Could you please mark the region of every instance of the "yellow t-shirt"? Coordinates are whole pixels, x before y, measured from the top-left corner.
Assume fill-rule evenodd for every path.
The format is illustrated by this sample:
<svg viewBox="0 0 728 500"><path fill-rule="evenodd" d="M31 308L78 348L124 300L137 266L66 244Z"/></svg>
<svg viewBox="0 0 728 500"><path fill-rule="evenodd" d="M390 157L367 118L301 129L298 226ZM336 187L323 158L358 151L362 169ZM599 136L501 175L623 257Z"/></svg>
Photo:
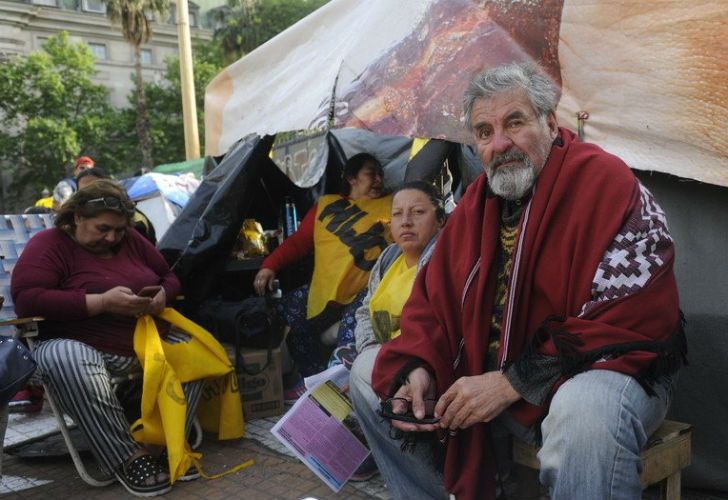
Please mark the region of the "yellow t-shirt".
<svg viewBox="0 0 728 500"><path fill-rule="evenodd" d="M417 265L407 266L404 255L400 255L391 265L384 275L372 297L369 304L371 320L374 336L381 345L400 335L400 319L403 307L410 295L417 273Z"/></svg>
<svg viewBox="0 0 728 500"><path fill-rule="evenodd" d="M36 201L34 206L38 206L48 208L53 208L53 198L54 197L50 196L49 197L41 198Z"/></svg>
<svg viewBox="0 0 728 500"><path fill-rule="evenodd" d="M367 284L369 273L380 254L391 241L389 222L392 196L387 196L376 199L349 200L338 195L325 195L319 199L314 226L314 268L307 306L307 318L315 317L322 312L329 302L348 305Z"/></svg>

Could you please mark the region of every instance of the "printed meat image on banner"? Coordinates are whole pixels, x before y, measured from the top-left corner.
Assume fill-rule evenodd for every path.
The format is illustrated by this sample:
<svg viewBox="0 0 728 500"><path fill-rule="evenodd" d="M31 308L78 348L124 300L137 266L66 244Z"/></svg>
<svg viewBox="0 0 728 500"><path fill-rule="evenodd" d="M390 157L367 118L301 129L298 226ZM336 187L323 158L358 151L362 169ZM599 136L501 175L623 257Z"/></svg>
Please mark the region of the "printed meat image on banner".
<svg viewBox="0 0 728 500"><path fill-rule="evenodd" d="M420 22L408 36L377 59L346 88L336 89L335 126L364 128L386 134L419 137L446 138L460 142L470 142L471 138L461 122L461 99L469 78L463 75L472 75L484 69L516 60L539 61L560 88L561 80L558 59L558 37L563 0L475 2L468 0L439 0L432 3Z"/></svg>

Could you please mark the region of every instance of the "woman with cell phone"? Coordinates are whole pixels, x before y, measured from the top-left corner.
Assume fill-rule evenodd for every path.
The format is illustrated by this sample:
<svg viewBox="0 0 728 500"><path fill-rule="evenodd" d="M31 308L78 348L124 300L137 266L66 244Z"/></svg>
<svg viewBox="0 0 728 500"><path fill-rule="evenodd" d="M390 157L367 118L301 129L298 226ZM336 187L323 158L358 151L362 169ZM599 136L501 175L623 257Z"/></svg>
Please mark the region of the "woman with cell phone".
<svg viewBox="0 0 728 500"><path fill-rule="evenodd" d="M83 433L101 466L116 477L129 492L138 496L153 496L165 493L171 488L167 466L132 438L122 405L110 386L110 378L142 371L132 345L137 318L145 314L158 315L180 291L180 283L156 248L130 226L135 207L122 187L110 180L99 180L78 191L61 207L54 221L55 227L41 232L30 239L13 272L11 290L17 314L21 316L41 316L46 319L39 324L39 342L34 354L45 383L56 397L65 413L71 416ZM202 387L202 380L183 384L188 407L187 426L189 431ZM169 334L165 341L186 341L185 336ZM197 471L192 471L185 479L193 478Z"/></svg>

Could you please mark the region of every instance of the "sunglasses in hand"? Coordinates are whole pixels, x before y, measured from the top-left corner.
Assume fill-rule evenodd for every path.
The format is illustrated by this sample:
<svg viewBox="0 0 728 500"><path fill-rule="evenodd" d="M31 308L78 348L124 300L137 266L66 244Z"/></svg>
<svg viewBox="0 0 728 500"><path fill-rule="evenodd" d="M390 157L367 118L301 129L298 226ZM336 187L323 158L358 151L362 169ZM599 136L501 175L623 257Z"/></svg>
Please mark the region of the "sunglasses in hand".
<svg viewBox="0 0 728 500"><path fill-rule="evenodd" d="M381 403L379 412L380 416L388 419L417 424L434 424L440 421L434 415L434 410L437 400L433 399L425 399L425 415L422 419L418 419L414 414L412 408L411 401L403 398L390 398Z"/></svg>

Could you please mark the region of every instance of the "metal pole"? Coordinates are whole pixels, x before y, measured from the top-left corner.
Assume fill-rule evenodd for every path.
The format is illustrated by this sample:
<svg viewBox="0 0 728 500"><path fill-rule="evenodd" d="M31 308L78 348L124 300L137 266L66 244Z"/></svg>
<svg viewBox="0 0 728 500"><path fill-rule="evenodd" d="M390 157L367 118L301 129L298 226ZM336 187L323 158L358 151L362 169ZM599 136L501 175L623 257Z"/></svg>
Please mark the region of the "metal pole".
<svg viewBox="0 0 728 500"><path fill-rule="evenodd" d="M191 160L200 158L200 152L193 73L192 54L190 37L188 7L187 0L177 0L177 19L179 46L180 72L185 145L186 159Z"/></svg>

